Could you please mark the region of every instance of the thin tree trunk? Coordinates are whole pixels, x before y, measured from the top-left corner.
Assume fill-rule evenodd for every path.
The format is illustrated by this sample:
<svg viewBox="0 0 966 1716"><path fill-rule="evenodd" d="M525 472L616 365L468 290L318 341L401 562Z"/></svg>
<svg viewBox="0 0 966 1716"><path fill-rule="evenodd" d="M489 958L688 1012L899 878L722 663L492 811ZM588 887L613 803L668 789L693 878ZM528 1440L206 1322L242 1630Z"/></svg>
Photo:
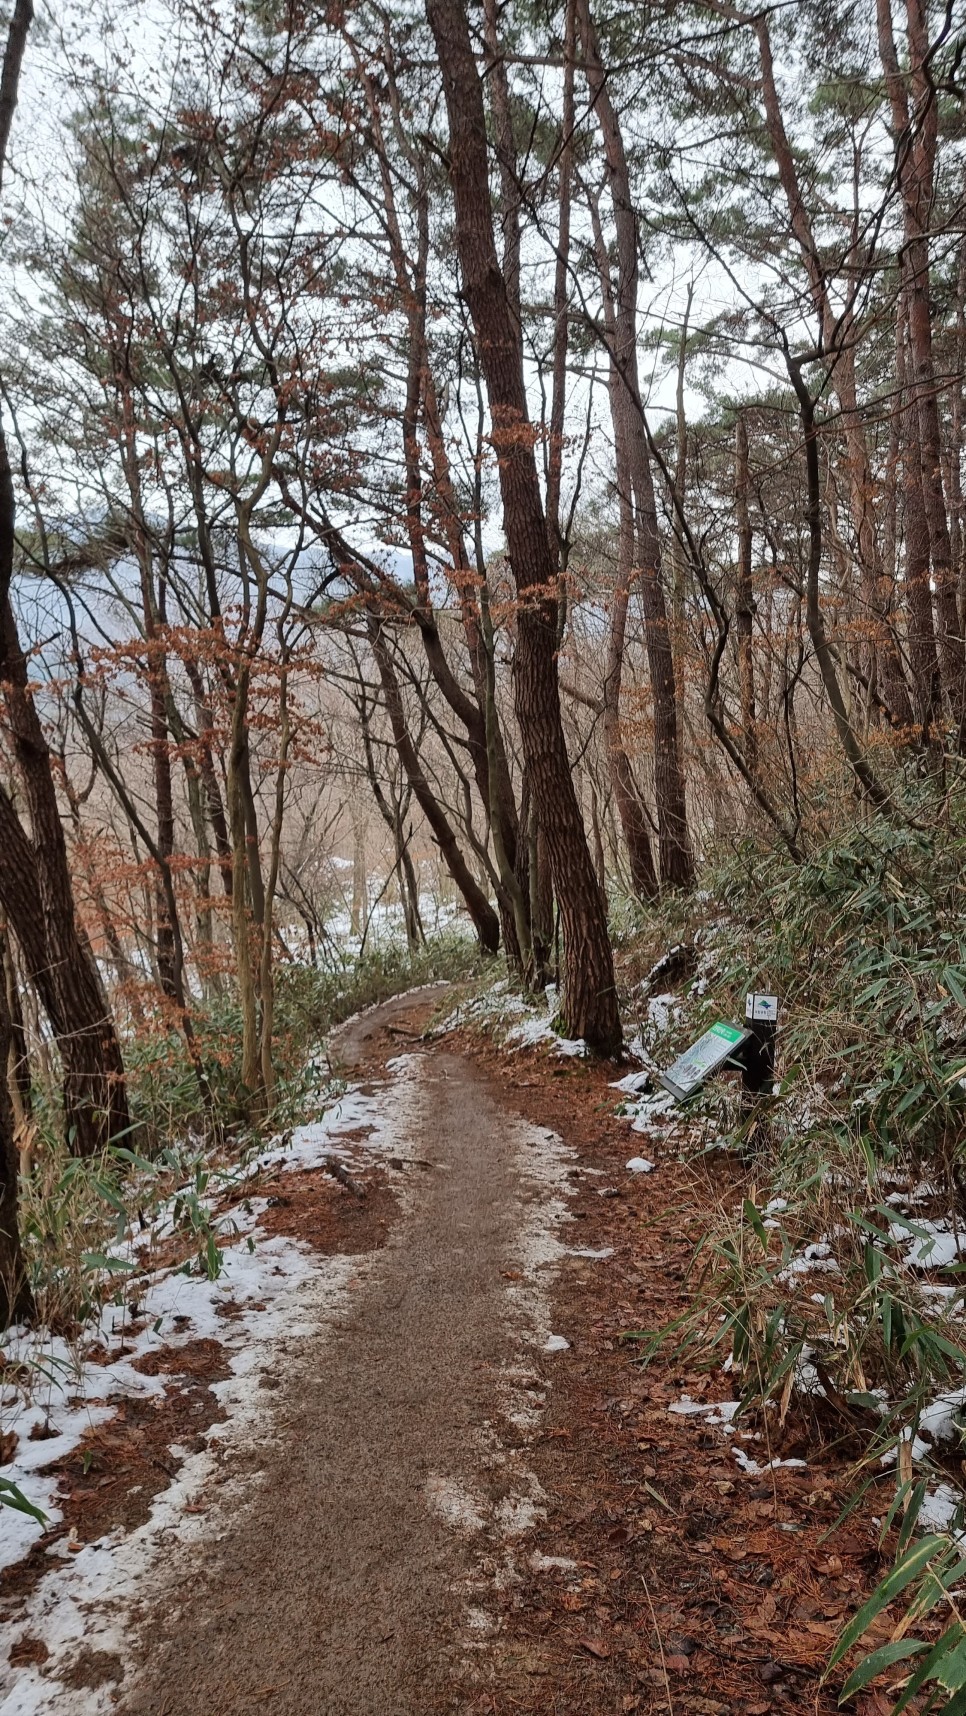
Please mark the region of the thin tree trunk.
<svg viewBox="0 0 966 1716"><path fill-rule="evenodd" d="M672 650L680 723L684 722L684 669L687 615L688 562L684 539L680 528L675 528L671 549ZM688 431L685 407L685 382L690 316L694 292L694 282L689 282L679 342L676 387L676 423L674 488L677 508L683 513L686 502L687 478Z"/></svg>
<svg viewBox="0 0 966 1716"><path fill-rule="evenodd" d="M199 770L204 788L224 893L229 900L233 897L232 847L223 800L213 756L214 723L200 671L195 663L186 657L185 668L192 689L198 722L198 734Z"/></svg>
<svg viewBox="0 0 966 1716"><path fill-rule="evenodd" d="M173 788L165 698L166 664L163 651L153 641L155 628L152 620L147 636L152 759L157 827L156 838L160 862L170 877L175 838ZM158 876L155 890L155 917L157 929L157 963L159 982L166 996L177 1003L175 964L175 926L171 923L164 878Z"/></svg>
<svg viewBox="0 0 966 1716"><path fill-rule="evenodd" d="M368 877L365 846L365 823L357 813L353 818L352 830L353 834L352 886L350 913L350 934L356 938L361 936L364 923L368 913Z"/></svg>
<svg viewBox="0 0 966 1716"><path fill-rule="evenodd" d="M487 952L496 953L499 946L499 921L496 913L469 869L454 832L426 778L406 721L399 685L378 617L370 611L367 621L369 639L378 671L395 744L407 779L437 842L445 865L463 899L481 945Z"/></svg>
<svg viewBox="0 0 966 1716"><path fill-rule="evenodd" d="M918 415L914 395L908 385L906 346L907 316L902 302L897 324L896 364L903 506L906 601L908 612L908 645L919 726L926 741L933 736L941 714L941 676L936 644L930 580L930 542L924 504Z"/></svg>
<svg viewBox="0 0 966 1716"><path fill-rule="evenodd" d="M652 898L659 892L652 854L649 826L624 743L621 728L620 711L625 631L628 606L630 567L620 567L612 594L605 677L603 683L603 729L613 789L628 855L634 892L643 900Z"/></svg>
<svg viewBox="0 0 966 1716"><path fill-rule="evenodd" d="M863 793L877 808L885 808L890 801L867 759L852 726L837 674L834 652L828 640L820 598L820 577L822 554L822 514L818 431L813 400L801 372L801 364L786 354L786 363L799 404L804 434L807 478L807 517L809 533L809 554L806 587L806 616L808 629L842 748Z"/></svg>
<svg viewBox="0 0 966 1716"><path fill-rule="evenodd" d="M415 954L426 941L425 931L420 914L418 880L403 822L402 813L395 818L394 841L400 876L400 885L403 902L407 945L411 954Z"/></svg>
<svg viewBox="0 0 966 1716"><path fill-rule="evenodd" d="M202 969L206 990L220 991L220 979L212 956L215 936L211 892L211 850L204 810L203 784L201 774L187 744L187 736L179 725L175 730L181 746L189 813L194 834L198 864L194 877L196 893L196 964ZM172 725L172 713L169 708L169 725Z"/></svg>
<svg viewBox="0 0 966 1716"><path fill-rule="evenodd" d="M249 860L249 826L243 782L247 762L248 740L247 714L250 668L247 660L240 664L235 683L227 774L227 807L232 846L232 923L238 993L242 1030L241 1081L247 1103L255 1115L262 1115L266 1098L262 1077L252 925L251 871Z"/></svg>
<svg viewBox="0 0 966 1716"><path fill-rule="evenodd" d="M607 886L606 873L606 866L600 820L598 798L595 784L591 780L590 787L590 804L594 862L601 894L606 899Z"/></svg>
<svg viewBox="0 0 966 1716"><path fill-rule="evenodd" d="M136 429L128 366L127 330L117 330L114 381L120 408L120 455L128 491L133 525L133 547L139 570L151 733L150 749L155 797L156 830L155 837L158 871L154 879L157 977L163 994L183 1011L185 994L179 992L176 945L180 927L171 920L171 902L176 899L171 865L175 841L173 786L167 714L169 693L167 662L161 633L164 623L165 588L163 575L159 577L157 598L154 587L154 557L144 513L136 441Z"/></svg>
<svg viewBox="0 0 966 1716"><path fill-rule="evenodd" d="M13 950L6 925L0 925L0 978L3 984L9 1028L8 1036L7 1077L16 1137L26 1134L32 1114L32 1079L26 1033Z"/></svg>
<svg viewBox="0 0 966 1716"><path fill-rule="evenodd" d="M32 1310L32 1298L19 1232L18 1205L19 1155L16 1141L14 1115L7 1078L0 1076L0 1329L5 1329L13 1322L29 1316ZM0 1066L6 1068L9 1063L12 1033L5 986L0 985Z"/></svg>
<svg viewBox="0 0 966 1716"><path fill-rule="evenodd" d="M275 1100L276 1083L273 1060L275 997L273 954L273 914L279 874L284 816L286 781L292 732L288 694L289 666L283 644L278 701L279 729L279 748L276 771L275 800L271 830L268 872L265 884L259 979L260 998L259 1047L262 1085L265 1093L267 1111L271 1113ZM281 640L284 621L279 621L279 639Z"/></svg>
<svg viewBox="0 0 966 1716"><path fill-rule="evenodd" d="M368 699L364 692L358 703L367 777L377 808L393 839L404 911L407 942L411 953L426 939L419 908L418 882L404 828L405 810L399 799L391 804L380 781L373 750L370 726L370 708Z"/></svg>
<svg viewBox="0 0 966 1716"><path fill-rule="evenodd" d="M591 212L606 331L611 352L608 383L614 441L618 515L617 567L611 598L605 672L602 689L603 731L613 789L629 861L633 889L641 900L655 897L659 890L651 846L649 826L622 738L620 711L626 626L630 592L636 576L634 562L635 530L629 435L629 406L624 381L616 363L617 331L609 261L597 204L591 199Z"/></svg>
<svg viewBox="0 0 966 1716"><path fill-rule="evenodd" d="M672 886L688 886L693 881L694 864L687 821L685 785L681 760L677 694L672 646L663 586L655 493L637 361L638 222L633 200L621 125L610 97L588 0L577 0L578 21L584 58L584 68L603 139L617 243L617 288L614 297L614 334L609 353L621 381L635 510L636 551L640 569L646 643L654 706L654 763L661 880Z"/></svg>
<svg viewBox="0 0 966 1716"><path fill-rule="evenodd" d="M966 508L964 504L962 462L964 429L966 425L964 410L964 382L966 378L966 234L961 241L957 283L954 373L950 411L951 423L950 470L951 539L957 576L961 628L966 636Z"/></svg>
<svg viewBox="0 0 966 1716"><path fill-rule="evenodd" d="M749 456L747 425L744 414L739 411L736 420L735 496L738 533L738 560L737 593L735 616L738 658L741 717L745 755L752 770L757 770L758 763L753 646L754 595L753 590L753 536L750 517L748 490Z"/></svg>

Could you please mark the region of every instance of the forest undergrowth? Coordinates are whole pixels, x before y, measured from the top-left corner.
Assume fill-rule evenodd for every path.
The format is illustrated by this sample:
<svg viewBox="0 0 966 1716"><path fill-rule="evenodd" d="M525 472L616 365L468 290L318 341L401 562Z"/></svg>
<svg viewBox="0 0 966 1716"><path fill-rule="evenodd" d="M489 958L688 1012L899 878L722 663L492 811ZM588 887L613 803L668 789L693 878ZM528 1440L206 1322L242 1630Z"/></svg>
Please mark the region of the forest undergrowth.
<svg viewBox="0 0 966 1716"><path fill-rule="evenodd" d="M709 1209L706 1236L695 1252L689 1309L668 1328L633 1332L645 1355L669 1348L727 1381L732 1425L749 1424L775 1439L793 1416L812 1450L834 1451L849 1464L850 1508L873 1505L895 1565L838 1641L829 1670L859 1651L841 1696L844 1702L881 1675L893 1683L894 1711L924 1708L952 1716L966 1707L966 1635L956 1593L963 1576L966 1419L963 1226L966 1212L966 933L964 922L966 823L959 799L919 792L908 821L862 817L799 863L743 845L706 874L696 900L680 901L664 916L662 948L654 932L626 936L622 960L647 1050L663 1066L717 1017L741 1021L748 991L777 993L781 1010L777 1081L768 1100L743 1112L737 1090L710 1083L690 1105L689 1152L740 1152L748 1174L741 1203Z"/></svg>

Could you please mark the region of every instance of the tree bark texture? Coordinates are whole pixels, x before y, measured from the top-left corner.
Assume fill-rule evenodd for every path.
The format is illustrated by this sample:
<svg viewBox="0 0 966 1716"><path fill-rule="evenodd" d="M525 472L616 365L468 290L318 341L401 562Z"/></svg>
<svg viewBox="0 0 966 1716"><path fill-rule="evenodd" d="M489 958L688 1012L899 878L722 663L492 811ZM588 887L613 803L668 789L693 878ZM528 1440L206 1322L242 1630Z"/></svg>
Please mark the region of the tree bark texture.
<svg viewBox="0 0 966 1716"><path fill-rule="evenodd" d="M736 604L735 610L742 728L744 749L751 769L757 770L757 742L753 642L754 597L753 588L753 537L750 516L748 488L749 460L747 425L744 415L739 411L736 422L735 492L738 533L738 558Z"/></svg>
<svg viewBox="0 0 966 1716"><path fill-rule="evenodd" d="M918 414L914 395L908 387L907 341L907 315L902 304L897 333L896 370L900 399L898 412L905 563L905 589L908 618L908 646L918 721L927 740L940 718L942 707L942 686L936 642L930 579L930 540L924 503Z"/></svg>
<svg viewBox="0 0 966 1716"><path fill-rule="evenodd" d="M9 598L5 598L0 623L0 678L4 683L6 710L30 825L28 836L8 795L0 789L0 901L16 934L29 978L36 984L56 1038L62 1063L64 1116L69 1146L75 1154L90 1155L130 1129L121 1050L90 947L77 926L64 834L56 798L49 753L31 693ZM0 514L0 540L8 536Z"/></svg>
<svg viewBox="0 0 966 1716"><path fill-rule="evenodd" d="M577 13L585 71L603 141L615 227L617 258L617 286L613 298L613 334L609 337L610 360L620 379L620 404L630 465L635 517L636 557L639 565L647 651L654 707L654 767L661 881L673 886L688 886L693 881L694 864L687 821L684 777L681 756L674 657L663 584L656 503L637 358L638 224L619 116L611 101L588 0L577 0Z"/></svg>
<svg viewBox="0 0 966 1716"><path fill-rule="evenodd" d="M893 31L891 0L876 0L879 47L891 108L897 173L902 195L904 228L903 281L908 320L910 363L908 377L917 412L922 505L928 535L938 628L939 658L944 688L953 720L962 728L966 718L966 648L958 603L958 569L954 566L943 484L942 441L936 371L933 353L929 230L934 193L934 173L938 131L937 99L927 73L928 33L923 0L906 0L909 86L900 68Z"/></svg>
<svg viewBox="0 0 966 1716"><path fill-rule="evenodd" d="M590 855L563 734L556 660L557 623L556 568L549 541L526 398L520 328L513 315L495 245L489 186L486 124L481 83L462 0L427 0L427 14L438 50L449 122L450 170L456 213L457 250L489 399L492 444L497 455L507 546L518 597L518 634L513 673L516 711L541 827L544 832L563 929L564 951L562 1010L568 1031L602 1053L617 1053L622 1040L606 914Z"/></svg>

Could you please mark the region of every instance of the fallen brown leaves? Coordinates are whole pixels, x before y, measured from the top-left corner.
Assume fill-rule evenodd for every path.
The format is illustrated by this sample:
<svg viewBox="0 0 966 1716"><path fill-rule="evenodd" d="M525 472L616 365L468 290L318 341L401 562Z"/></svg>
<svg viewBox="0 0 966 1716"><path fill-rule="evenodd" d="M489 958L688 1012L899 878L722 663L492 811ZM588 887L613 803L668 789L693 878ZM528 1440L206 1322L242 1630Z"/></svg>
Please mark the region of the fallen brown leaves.
<svg viewBox="0 0 966 1716"><path fill-rule="evenodd" d="M527 1454L551 1503L535 1545L545 1556L569 1557L581 1568L579 1580L541 1573L507 1589L488 1704L471 1706L501 1716L599 1715L602 1710L695 1716L778 1716L807 1709L820 1716L836 1711L836 1688L820 1686L824 1665L842 1625L875 1582L881 1565L875 1528L860 1512L834 1531L844 1498L845 1458L825 1449L809 1466L744 1473L733 1460L726 1441L699 1416L674 1416L666 1409L686 1392L695 1400L721 1398L719 1379L663 1354L642 1371L627 1330L662 1328L690 1299L689 1262L713 1201L742 1195L741 1169L722 1156L693 1173L656 1139L646 1145L659 1170L650 1176L628 1176L629 1128L616 1114L610 1069L579 1061L551 1067L538 1055L518 1057L513 1098L525 1118L558 1131L579 1153L578 1171L572 1173L572 1245L615 1248L607 1261L564 1260L553 1291L553 1324L573 1331L573 1351L555 1373L546 1419ZM760 1462L802 1451L809 1438L792 1415L770 1444L741 1443ZM505 1059L491 1045L466 1035L461 1046L508 1085ZM880 1716L875 1694L862 1716Z"/></svg>

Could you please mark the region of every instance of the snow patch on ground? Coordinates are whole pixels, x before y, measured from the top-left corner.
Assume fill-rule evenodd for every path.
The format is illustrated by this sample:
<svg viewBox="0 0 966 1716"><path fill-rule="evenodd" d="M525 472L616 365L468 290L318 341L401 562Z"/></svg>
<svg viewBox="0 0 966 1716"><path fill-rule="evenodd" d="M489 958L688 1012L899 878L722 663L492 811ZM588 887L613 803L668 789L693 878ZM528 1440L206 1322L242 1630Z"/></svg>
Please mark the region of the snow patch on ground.
<svg viewBox="0 0 966 1716"><path fill-rule="evenodd" d="M168 1269L147 1281L141 1307L147 1324L136 1336L123 1328L121 1310L108 1306L92 1334L110 1348L123 1332L127 1354L106 1366L85 1364L83 1351L23 1330L13 1332L7 1353L29 1361L39 1379L28 1400L18 1402L14 1424L20 1439L14 1460L2 1470L56 1521L56 1478L43 1478L37 1468L82 1443L85 1435L133 1395L162 1397L166 1376L145 1376L131 1366L138 1355L208 1337L221 1342L232 1374L211 1387L227 1417L211 1429L212 1447L185 1457L173 1483L155 1499L149 1520L126 1535L116 1531L70 1555L63 1539L51 1546L51 1568L5 1629L6 1652L0 1667L0 1716L102 1716L105 1688L71 1690L58 1679L80 1646L128 1658L131 1607L162 1587L174 1556L189 1545L218 1537L218 1519L243 1507L251 1472L224 1480L223 1455L272 1437L272 1392L253 1387L253 1375L278 1368L280 1356L345 1311L349 1280L362 1274L368 1263L362 1256L321 1257L299 1241L262 1233L257 1222L267 1200L256 1197L230 1211L245 1237L225 1250L223 1272L216 1281ZM358 1165L382 1152L404 1156L416 1086L410 1070L419 1057L406 1057L391 1086L372 1097L351 1089L320 1122L298 1129L288 1142L270 1146L251 1166L309 1169L333 1154ZM39 1524L4 1508L0 1511L2 1563L10 1566L42 1533ZM25 1637L42 1640L49 1653L42 1675L36 1667L10 1668L8 1651ZM56 1441L29 1442L30 1428L46 1419L61 1432ZM340 1134L364 1129L369 1136L350 1151L337 1143ZM218 1311L228 1303L236 1307L228 1321Z"/></svg>
<svg viewBox="0 0 966 1716"><path fill-rule="evenodd" d="M522 1536L546 1519L546 1508L540 1505L537 1497L544 1495L534 1477L532 1481L536 1495L518 1496L508 1496L498 1503L495 1512L497 1526L503 1535L512 1538Z"/></svg>
<svg viewBox="0 0 966 1716"><path fill-rule="evenodd" d="M631 1129L637 1133L660 1132L666 1131L674 1122L675 1099L669 1093L663 1092L644 1097L633 1107L625 1111L632 1119Z"/></svg>
<svg viewBox="0 0 966 1716"><path fill-rule="evenodd" d="M789 1285L798 1277L812 1273L824 1273L837 1276L840 1272L840 1266L832 1254L831 1244L824 1240L810 1243L804 1247L801 1253L793 1257L783 1269L777 1273L776 1280Z"/></svg>
<svg viewBox="0 0 966 1716"><path fill-rule="evenodd" d="M944 1269L963 1261L964 1241L966 1237L962 1229L953 1229L948 1222L919 1218L914 1222L897 1222L890 1225L890 1237L896 1242L905 1245L903 1261L907 1267L932 1270Z"/></svg>
<svg viewBox="0 0 966 1716"><path fill-rule="evenodd" d="M707 1415L706 1423L718 1425L730 1424L739 1409L740 1402L736 1400L720 1402L712 1401L703 1402L694 1400L685 1392L677 1402L671 1404L667 1409L670 1414L681 1416Z"/></svg>
<svg viewBox="0 0 966 1716"><path fill-rule="evenodd" d="M496 1525L505 1538L521 1538L547 1518L547 1510L542 1505L547 1499L531 1471L526 1473L528 1495L504 1496L503 1501L496 1503Z"/></svg>
<svg viewBox="0 0 966 1716"><path fill-rule="evenodd" d="M655 1034L662 1034L666 1032L670 1024L681 1018L680 998L673 993L667 992L649 998L647 1005L648 1023Z"/></svg>
<svg viewBox="0 0 966 1716"><path fill-rule="evenodd" d="M512 1289L510 1296L517 1309L528 1340L539 1347L551 1333L546 1285L568 1251L559 1230L570 1221L568 1172L576 1162L576 1153L554 1131L519 1120L511 1123L511 1138L515 1147L522 1190L520 1226L515 1236L510 1261L523 1274L524 1281Z"/></svg>
<svg viewBox="0 0 966 1716"><path fill-rule="evenodd" d="M482 1531L485 1527L484 1504L454 1480L443 1476L431 1476L427 1481L425 1488L426 1499L430 1506L451 1528L463 1532L473 1533Z"/></svg>
<svg viewBox="0 0 966 1716"><path fill-rule="evenodd" d="M572 1220L569 1203L576 1152L551 1130L515 1118L508 1123L516 1156L520 1187L519 1216L507 1254L507 1298L511 1330L519 1349L501 1370L501 1416L527 1439L540 1428L551 1384L542 1372L546 1356L569 1351L570 1341L551 1330L548 1289L556 1271L568 1254L601 1255L590 1248L572 1248L565 1245L560 1231ZM546 1520L546 1497L535 1474L528 1466L525 1448L505 1446L496 1427L490 1424L486 1462L491 1470L500 1469L503 1494L485 1513L487 1533L501 1541L503 1553L500 1563L482 1562L466 1582L467 1630L480 1636L475 1620L494 1593L513 1587L521 1578L518 1559L520 1541ZM570 1573L574 1565L565 1558L548 1557L538 1564Z"/></svg>
<svg viewBox="0 0 966 1716"><path fill-rule="evenodd" d="M962 1430L961 1414L966 1402L966 1385L939 1395L920 1413L919 1430L936 1442L951 1440Z"/></svg>
<svg viewBox="0 0 966 1716"><path fill-rule="evenodd" d="M610 1084L610 1088L617 1090L626 1095L639 1095L649 1090L652 1082L651 1072L645 1071L638 1073L631 1073L621 1079Z"/></svg>
<svg viewBox="0 0 966 1716"><path fill-rule="evenodd" d="M783 1468L800 1469L807 1469L807 1463L804 1459L793 1458L785 1459L775 1458L762 1464L747 1455L743 1449L737 1446L732 1446L732 1453L741 1470L750 1476L758 1476L767 1472Z"/></svg>
<svg viewBox="0 0 966 1716"><path fill-rule="evenodd" d="M532 1571L536 1573L562 1572L573 1575L578 1571L578 1563L570 1557L546 1555L536 1550L529 1556L529 1565Z"/></svg>
<svg viewBox="0 0 966 1716"><path fill-rule="evenodd" d="M587 1055L587 1043L582 1039L566 1039L554 1030L548 1016L538 1015L525 1020L508 1031L506 1039L508 1043L513 1043L520 1049L534 1047L542 1043L552 1044L557 1055L563 1058L581 1058Z"/></svg>
<svg viewBox="0 0 966 1716"><path fill-rule="evenodd" d="M964 1506L964 1495L947 1484L939 1484L936 1489L925 1494L920 1507L917 1522L919 1528L926 1532L948 1532L961 1541L966 1535L961 1529L953 1531L954 1523Z"/></svg>
<svg viewBox="0 0 966 1716"><path fill-rule="evenodd" d="M465 1622L470 1634L481 1641L490 1637L497 1628L497 1624L493 1616L485 1610L481 1608L470 1606L465 1613Z"/></svg>
<svg viewBox="0 0 966 1716"><path fill-rule="evenodd" d="M557 1032L551 1023L558 1010L557 992L551 984L546 990L546 1009L535 1009L533 1003L511 989L507 980L502 979L468 1001L462 1002L434 1029L433 1036L441 1036L468 1023L501 1028L505 1044L521 1050L548 1045L559 1058L584 1058L589 1051L584 1039L569 1039Z"/></svg>

